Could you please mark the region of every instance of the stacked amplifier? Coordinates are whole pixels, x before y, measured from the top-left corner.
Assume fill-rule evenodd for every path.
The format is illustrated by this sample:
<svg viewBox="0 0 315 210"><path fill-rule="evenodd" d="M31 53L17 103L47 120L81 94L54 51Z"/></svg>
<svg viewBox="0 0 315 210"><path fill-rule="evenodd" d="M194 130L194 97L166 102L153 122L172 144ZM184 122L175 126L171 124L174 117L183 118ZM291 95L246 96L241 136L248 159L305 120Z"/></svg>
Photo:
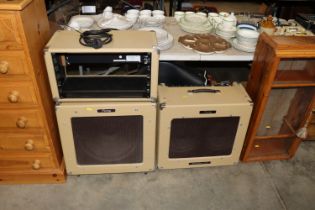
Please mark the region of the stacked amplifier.
<svg viewBox="0 0 315 210"><path fill-rule="evenodd" d="M165 83L158 86L159 59L156 47L156 40L154 32L138 31L112 31L113 41L99 49L85 47L79 44L79 33L70 31L60 31L55 33L45 49L45 59L52 92L55 102L56 112L63 151L68 174L82 174L115 173L146 171L154 170L156 158L158 168L185 168L232 164L238 162L246 132L253 104L242 86L237 84L226 87L205 87L187 72L177 70L180 74L176 76L175 71L169 73L161 69L165 75L159 79L182 85L173 86ZM191 79L197 86L185 87L184 81Z"/></svg>
<svg viewBox="0 0 315 210"><path fill-rule="evenodd" d="M52 94L54 98L57 118L66 167L68 174L82 174L115 173L145 171L150 171L155 168L156 104L157 97L158 63L158 53L156 49L156 38L154 32L136 31L111 31L113 41L99 49L82 46L79 42L79 33L72 31L57 31L47 45L45 51L45 58Z"/></svg>

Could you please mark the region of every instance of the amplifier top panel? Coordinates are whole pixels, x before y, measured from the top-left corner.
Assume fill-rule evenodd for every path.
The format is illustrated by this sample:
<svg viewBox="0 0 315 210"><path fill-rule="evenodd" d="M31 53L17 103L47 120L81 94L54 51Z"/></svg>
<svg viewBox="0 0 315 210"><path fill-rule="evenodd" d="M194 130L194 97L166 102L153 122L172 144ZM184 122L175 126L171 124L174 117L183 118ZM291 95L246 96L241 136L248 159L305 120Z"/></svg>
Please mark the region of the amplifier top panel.
<svg viewBox="0 0 315 210"><path fill-rule="evenodd" d="M65 30L55 32L55 33L47 44L45 50L52 53L56 52L65 52L72 53L70 52L79 53L105 53L109 52L113 53L118 52L150 52L155 51L157 44L155 32L149 31L143 31L121 30L123 31L114 30L109 32L112 36L112 41L99 49L95 49L91 47L84 46L79 43L80 33L75 31L69 31Z"/></svg>
<svg viewBox="0 0 315 210"><path fill-rule="evenodd" d="M205 105L216 105L220 106L231 105L241 105L250 106L252 102L250 98L241 84L234 84L231 86L227 86L221 87L217 86L197 87L169 87L160 85L158 88L158 98L160 103L165 103L169 106L175 106L180 105L184 106Z"/></svg>

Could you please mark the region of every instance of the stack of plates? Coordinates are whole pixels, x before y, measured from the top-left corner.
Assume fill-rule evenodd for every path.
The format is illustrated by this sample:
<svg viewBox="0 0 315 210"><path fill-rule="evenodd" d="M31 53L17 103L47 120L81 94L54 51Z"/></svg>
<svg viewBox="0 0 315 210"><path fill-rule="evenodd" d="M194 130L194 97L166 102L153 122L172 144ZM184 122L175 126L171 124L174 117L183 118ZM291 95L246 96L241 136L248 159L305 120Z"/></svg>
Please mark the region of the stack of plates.
<svg viewBox="0 0 315 210"><path fill-rule="evenodd" d="M220 26L219 24L216 30L216 34L222 37L222 38L229 39L235 37L236 29L236 27L232 27L226 28L223 27L221 23Z"/></svg>
<svg viewBox="0 0 315 210"><path fill-rule="evenodd" d="M233 47L239 50L247 52L254 52L255 50L259 35L259 32L249 29L239 29L236 34L236 38L232 40L232 43Z"/></svg>
<svg viewBox="0 0 315 210"><path fill-rule="evenodd" d="M152 27L144 27L146 28L142 28L139 30L148 31L154 31L156 33L156 37L158 42L158 48L161 50L165 50L171 48L173 44L173 36L170 34L165 30L160 28Z"/></svg>
<svg viewBox="0 0 315 210"><path fill-rule="evenodd" d="M246 52L255 52L256 45L252 46L248 45L245 45L241 44L237 38L234 38L231 43L232 43L232 45L235 49Z"/></svg>
<svg viewBox="0 0 315 210"><path fill-rule="evenodd" d="M140 16L139 20L140 22L141 27L162 27L162 26L165 21L165 16L161 16L163 15L159 16L155 16L157 17L153 16L143 17Z"/></svg>
<svg viewBox="0 0 315 210"><path fill-rule="evenodd" d="M199 15L192 13L194 14L189 14L180 19L179 26L180 24L181 29L189 33L199 34L210 33L210 32L212 29L212 27L210 23L206 17Z"/></svg>
<svg viewBox="0 0 315 210"><path fill-rule="evenodd" d="M133 22L127 20L126 17L122 16L118 14L114 14L113 17L108 19L103 17L98 20L97 23L100 28L112 28L120 30L122 30L130 28L133 24Z"/></svg>

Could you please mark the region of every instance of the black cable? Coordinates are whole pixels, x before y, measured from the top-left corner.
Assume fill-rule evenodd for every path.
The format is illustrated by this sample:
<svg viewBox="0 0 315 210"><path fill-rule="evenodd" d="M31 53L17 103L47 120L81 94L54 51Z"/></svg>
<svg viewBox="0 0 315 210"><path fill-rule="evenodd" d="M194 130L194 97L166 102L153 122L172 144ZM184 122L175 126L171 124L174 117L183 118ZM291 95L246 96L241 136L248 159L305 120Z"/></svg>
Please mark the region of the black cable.
<svg viewBox="0 0 315 210"><path fill-rule="evenodd" d="M111 30L115 30L117 29L110 28L98 30L93 30L82 32L70 26L66 25L59 24L59 26L63 28L63 29L68 28L77 32L80 34L79 43L84 46L92 47L96 49L98 49L102 47L103 45L107 44L112 41L112 34L107 33L111 31Z"/></svg>
<svg viewBox="0 0 315 210"><path fill-rule="evenodd" d="M102 29L100 30L94 30L86 31L82 33L80 33L80 37L79 41L81 45L85 46L92 47L95 49L99 49L100 48L104 45L107 44L112 41L112 34L107 33L111 31L116 29Z"/></svg>

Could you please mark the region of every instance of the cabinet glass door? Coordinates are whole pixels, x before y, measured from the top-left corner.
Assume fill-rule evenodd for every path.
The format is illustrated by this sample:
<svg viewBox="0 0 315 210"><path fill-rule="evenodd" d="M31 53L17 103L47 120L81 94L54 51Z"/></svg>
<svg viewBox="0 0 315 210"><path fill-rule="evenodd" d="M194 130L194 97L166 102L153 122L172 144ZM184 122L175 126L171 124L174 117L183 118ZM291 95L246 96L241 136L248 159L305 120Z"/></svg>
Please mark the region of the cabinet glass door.
<svg viewBox="0 0 315 210"><path fill-rule="evenodd" d="M315 94L315 87L301 87L299 88L286 88L272 89L269 95L269 98L257 132L257 136L273 136L286 134L287 135L295 136L295 132L300 128L303 127L302 122L305 117L309 106Z"/></svg>
<svg viewBox="0 0 315 210"><path fill-rule="evenodd" d="M279 64L275 79L274 84L285 84L296 83L305 84L314 83L315 81L315 60L314 58L310 59L296 58L287 58L285 59L281 59L280 63Z"/></svg>

